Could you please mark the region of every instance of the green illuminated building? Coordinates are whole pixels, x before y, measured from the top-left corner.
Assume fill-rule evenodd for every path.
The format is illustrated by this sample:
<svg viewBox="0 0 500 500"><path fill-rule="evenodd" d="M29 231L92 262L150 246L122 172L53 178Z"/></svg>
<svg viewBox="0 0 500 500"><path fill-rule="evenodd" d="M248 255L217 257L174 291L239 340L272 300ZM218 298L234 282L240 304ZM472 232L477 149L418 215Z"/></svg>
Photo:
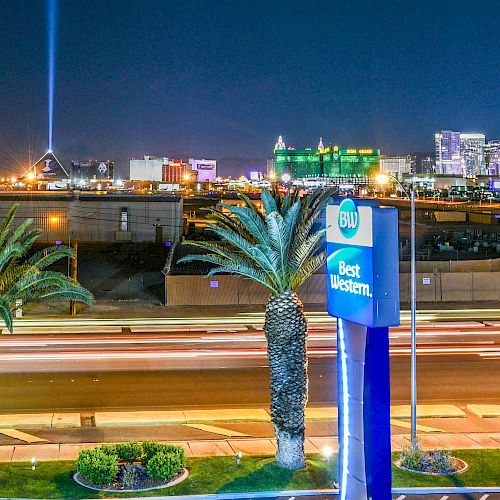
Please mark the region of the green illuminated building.
<svg viewBox="0 0 500 500"><path fill-rule="evenodd" d="M274 159L268 162L268 175L277 179L282 179L284 174L292 179L330 178L328 179L347 178L354 181L356 178L367 179L379 171L380 149L345 149L335 146L324 147L321 140L316 149L309 148L303 149L286 148L280 135L274 150Z"/></svg>

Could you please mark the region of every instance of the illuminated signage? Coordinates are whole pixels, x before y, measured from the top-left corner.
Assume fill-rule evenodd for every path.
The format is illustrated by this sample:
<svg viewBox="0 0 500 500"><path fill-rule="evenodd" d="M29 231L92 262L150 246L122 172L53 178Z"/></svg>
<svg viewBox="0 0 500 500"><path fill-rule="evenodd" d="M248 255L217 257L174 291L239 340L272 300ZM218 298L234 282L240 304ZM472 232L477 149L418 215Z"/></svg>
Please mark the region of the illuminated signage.
<svg viewBox="0 0 500 500"><path fill-rule="evenodd" d="M338 205L328 205L327 210L327 239L328 311L330 315L371 327L399 325L399 265L397 241L397 209L363 204L347 197Z"/></svg>

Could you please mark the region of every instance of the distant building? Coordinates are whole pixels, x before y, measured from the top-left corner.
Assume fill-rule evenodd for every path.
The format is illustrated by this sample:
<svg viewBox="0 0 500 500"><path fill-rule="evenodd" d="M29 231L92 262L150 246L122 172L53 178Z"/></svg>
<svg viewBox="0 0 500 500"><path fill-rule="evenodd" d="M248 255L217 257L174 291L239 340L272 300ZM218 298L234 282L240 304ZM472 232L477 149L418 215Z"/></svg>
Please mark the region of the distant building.
<svg viewBox="0 0 500 500"><path fill-rule="evenodd" d="M80 181L114 181L114 161L104 161L88 160L86 161L72 161L71 166L70 175L73 183Z"/></svg>
<svg viewBox="0 0 500 500"><path fill-rule="evenodd" d="M435 157L431 154L416 154L416 174L432 174L436 172Z"/></svg>
<svg viewBox="0 0 500 500"><path fill-rule="evenodd" d="M169 158L160 158L153 156L144 156L144 159L130 159L130 180L151 181L163 181L163 166L169 163Z"/></svg>
<svg viewBox="0 0 500 500"><path fill-rule="evenodd" d="M191 158L189 160L190 170L197 172L197 178L198 182L214 182L217 176L217 164L216 160L197 159Z"/></svg>
<svg viewBox="0 0 500 500"><path fill-rule="evenodd" d="M379 170L380 150L369 148L342 148L330 145L325 148L321 138L316 148L296 149L292 147L287 148L281 136L279 136L274 152L274 158L267 161L268 176L277 180L284 180L283 177L289 180L317 178L334 179L347 178L353 181L357 179L366 179Z"/></svg>
<svg viewBox="0 0 500 500"><path fill-rule="evenodd" d="M460 132L448 131L444 131L435 134L436 169L436 173L443 174L459 175L463 174L460 150Z"/></svg>
<svg viewBox="0 0 500 500"><path fill-rule="evenodd" d="M390 175L394 176L399 179L401 179L404 173L405 174L415 173L416 160L415 156L409 155L403 156L382 156L380 160L380 172Z"/></svg>
<svg viewBox="0 0 500 500"><path fill-rule="evenodd" d="M485 143L485 138L484 134L469 133L464 133L452 131L443 131L435 134L436 162L436 172L440 174L445 174L471 176L483 175L485 172L484 151Z"/></svg>
<svg viewBox="0 0 500 500"><path fill-rule="evenodd" d="M485 148L485 161L486 165L487 175L492 176L500 176L500 140L491 140L486 143Z"/></svg>
<svg viewBox="0 0 500 500"><path fill-rule="evenodd" d="M21 178L29 176L39 181L65 181L69 180L70 176L68 171L58 159L52 151L48 151L38 160L30 168Z"/></svg>
<svg viewBox="0 0 500 500"><path fill-rule="evenodd" d="M461 147L460 147L462 166L464 175L469 176L473 176L484 175L486 172L484 155L485 145L485 134L468 134L460 133L460 141Z"/></svg>
<svg viewBox="0 0 500 500"><path fill-rule="evenodd" d="M105 242L126 241L149 242L155 241L168 242L177 242L182 235L183 219L183 202L181 197L170 195L158 195L154 196L118 193L111 196L93 192L77 191L61 193L54 192L49 195L35 191L28 194L12 192L0 192L0 218L4 218L13 203L18 202L19 206L14 223L14 228L28 218L33 218L33 227L41 230L41 235L38 241L52 245L57 241L68 243L70 238L84 242Z"/></svg>
<svg viewBox="0 0 500 500"><path fill-rule="evenodd" d="M196 176L192 174L190 170L189 165L181 160L170 160L163 164L162 171L162 181L169 183L180 183L191 182L196 180Z"/></svg>

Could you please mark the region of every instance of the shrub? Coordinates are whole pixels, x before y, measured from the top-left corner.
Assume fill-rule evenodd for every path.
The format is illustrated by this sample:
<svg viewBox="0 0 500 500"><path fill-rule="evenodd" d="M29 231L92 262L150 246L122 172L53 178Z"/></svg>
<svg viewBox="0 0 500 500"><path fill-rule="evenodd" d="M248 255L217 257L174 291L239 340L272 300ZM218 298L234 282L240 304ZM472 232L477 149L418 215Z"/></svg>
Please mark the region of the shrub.
<svg viewBox="0 0 500 500"><path fill-rule="evenodd" d="M77 470L82 476L86 480L96 485L111 484L116 477L119 469L118 464L118 456L116 455L108 454L99 448L94 449L87 449L80 452L77 462Z"/></svg>
<svg viewBox="0 0 500 500"><path fill-rule="evenodd" d="M148 465L149 462L156 454L161 453L168 454L172 453L178 456L181 462L183 468L185 464L185 455L184 448L181 446L169 444L165 444L154 441L145 441L142 445L143 450L144 454L142 458L143 465Z"/></svg>
<svg viewBox="0 0 500 500"><path fill-rule="evenodd" d="M116 446L115 444L104 444L99 447L105 454L110 455L118 455L117 451Z"/></svg>
<svg viewBox="0 0 500 500"><path fill-rule="evenodd" d="M424 459L425 453L417 442L414 446L410 443L403 445L401 451L399 455L399 459L402 466L409 469L419 471L423 470L424 466Z"/></svg>
<svg viewBox="0 0 500 500"><path fill-rule="evenodd" d="M137 461L141 458L143 452L140 444L136 442L130 442L128 443L120 443L115 445L115 454L118 455L119 459L123 461L131 463Z"/></svg>
<svg viewBox="0 0 500 500"><path fill-rule="evenodd" d="M182 460L178 454L170 452L170 453L159 452L149 459L147 466L147 473L152 479L161 480L169 480L176 476L183 467Z"/></svg>
<svg viewBox="0 0 500 500"><path fill-rule="evenodd" d="M402 466L411 470L444 474L455 472L455 467L450 450L437 450L423 451L419 443L413 445L410 443L403 446L399 455L399 459Z"/></svg>

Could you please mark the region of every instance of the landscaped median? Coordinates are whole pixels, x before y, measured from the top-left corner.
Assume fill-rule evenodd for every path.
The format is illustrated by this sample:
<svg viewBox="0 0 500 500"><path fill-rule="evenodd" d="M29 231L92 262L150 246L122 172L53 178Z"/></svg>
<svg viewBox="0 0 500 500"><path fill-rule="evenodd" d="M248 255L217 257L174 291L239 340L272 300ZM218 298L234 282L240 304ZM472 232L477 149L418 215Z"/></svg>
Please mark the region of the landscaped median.
<svg viewBox="0 0 500 500"><path fill-rule="evenodd" d="M292 472L275 466L273 457L253 456L243 456L239 465L236 458L228 456L222 457L188 458L186 466L189 470L189 477L183 482L172 487L148 492L123 494L98 492L77 485L72 478L76 468L75 462L70 461L50 462L41 462L33 471L31 463L0 463L0 497L45 498L65 498L80 499L87 498L157 496L199 494L312 489L324 489L333 488L333 482L337 480L337 465L336 454L327 459L319 455L308 455L308 469ZM500 448L490 450L453 450L453 455L467 462L469 466L468 470L460 475L444 477L426 476L406 471L393 467L393 487L415 487L500 486Z"/></svg>

